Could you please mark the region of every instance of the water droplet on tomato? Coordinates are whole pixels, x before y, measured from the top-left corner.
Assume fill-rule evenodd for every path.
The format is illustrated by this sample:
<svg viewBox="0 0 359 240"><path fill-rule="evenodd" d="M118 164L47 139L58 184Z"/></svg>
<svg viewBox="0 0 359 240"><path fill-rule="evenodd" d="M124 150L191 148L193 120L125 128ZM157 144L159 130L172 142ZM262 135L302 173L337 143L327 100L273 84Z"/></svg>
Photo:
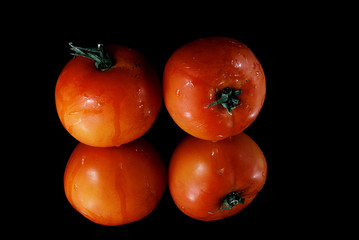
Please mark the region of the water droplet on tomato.
<svg viewBox="0 0 359 240"><path fill-rule="evenodd" d="M81 160L81 164L84 165L86 157L87 156L83 156Z"/></svg>
<svg viewBox="0 0 359 240"><path fill-rule="evenodd" d="M176 93L177 98L180 94L180 89L177 89L176 92Z"/></svg>
<svg viewBox="0 0 359 240"><path fill-rule="evenodd" d="M187 88L187 86L193 88L194 86L194 85L192 81L188 81L185 85Z"/></svg>
<svg viewBox="0 0 359 240"><path fill-rule="evenodd" d="M216 153L217 155L219 151L218 148L213 148L211 154L212 157L216 155Z"/></svg>

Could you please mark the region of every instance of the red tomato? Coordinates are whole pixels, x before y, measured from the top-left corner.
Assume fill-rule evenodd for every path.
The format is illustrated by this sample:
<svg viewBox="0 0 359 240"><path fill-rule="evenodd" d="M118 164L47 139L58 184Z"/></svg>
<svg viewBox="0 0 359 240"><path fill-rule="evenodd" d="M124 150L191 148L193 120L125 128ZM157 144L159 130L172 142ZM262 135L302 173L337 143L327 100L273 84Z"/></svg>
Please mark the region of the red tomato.
<svg viewBox="0 0 359 240"><path fill-rule="evenodd" d="M215 141L239 134L253 122L259 113L265 98L266 86L264 73L260 63L252 52L243 44L231 38L219 37L211 37L194 41L187 44L175 51L168 61L165 67L163 81L164 101L169 113L175 122L186 132L198 138Z"/></svg>
<svg viewBox="0 0 359 240"><path fill-rule="evenodd" d="M207 141L188 136L179 144L172 156L169 167L169 186L170 192L175 203L182 212L191 217L200 220L209 221L221 219L234 215L251 203L257 194L263 187L266 179L267 171L267 166L265 158L262 152L255 142L245 134L241 134L216 142Z"/></svg>
<svg viewBox="0 0 359 240"><path fill-rule="evenodd" d="M141 138L135 141L118 147L106 148L98 148L79 143L73 152L67 164L64 176L64 187L66 196L71 205L85 217L96 223L109 226L120 225L136 221L143 218L153 211L156 206L159 202L166 186L167 175L165 167L159 155L153 147L146 141Z"/></svg>
<svg viewBox="0 0 359 240"><path fill-rule="evenodd" d="M55 93L56 106L60 120L68 132L79 141L88 145L99 147L106 147L117 146L135 140L144 134L153 124L159 112L162 100L160 83L154 69L142 55L131 49L116 45L106 47L107 52L103 52L102 48L92 50L109 58L103 58L109 62L95 62L87 57L77 56L68 62L58 78ZM76 52L85 52L88 56L92 52L71 45Z"/></svg>

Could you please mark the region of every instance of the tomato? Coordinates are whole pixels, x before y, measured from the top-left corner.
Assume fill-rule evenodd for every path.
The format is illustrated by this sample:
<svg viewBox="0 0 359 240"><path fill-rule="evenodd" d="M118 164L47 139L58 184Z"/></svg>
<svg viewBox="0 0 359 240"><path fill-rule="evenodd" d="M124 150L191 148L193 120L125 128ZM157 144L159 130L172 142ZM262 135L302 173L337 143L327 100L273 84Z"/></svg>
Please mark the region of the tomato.
<svg viewBox="0 0 359 240"><path fill-rule="evenodd" d="M129 48L117 45L111 45L105 48L99 45L99 49L85 49L71 45L77 56L68 62L62 71L56 84L55 95L56 106L59 117L64 127L71 135L84 144L99 147L119 146L139 138L152 126L160 110L162 95L160 82L153 67L141 54Z"/></svg>
<svg viewBox="0 0 359 240"><path fill-rule="evenodd" d="M71 205L85 217L96 223L109 226L120 225L136 221L143 218L153 211L160 200L166 186L167 179L167 175L165 167L159 155L153 147L143 139L141 138L130 143L118 147L104 148L94 147L79 143L72 153L65 170L64 179L64 187L66 196Z"/></svg>
<svg viewBox="0 0 359 240"><path fill-rule="evenodd" d="M248 136L244 133L223 140L215 142L203 140L190 136L185 137L176 148L170 161L169 168L169 186L170 192L175 203L180 210L187 215L198 220L209 221L222 219L236 214L252 202L255 197L264 185L267 174L267 166L265 158L262 152L255 142Z"/></svg>
<svg viewBox="0 0 359 240"><path fill-rule="evenodd" d="M215 141L239 134L253 122L259 113L264 102L266 90L265 76L260 63L247 46L233 39L222 37L210 37L193 41L176 50L169 59L165 67L163 79L163 94L166 107L173 120L186 132L198 138Z"/></svg>

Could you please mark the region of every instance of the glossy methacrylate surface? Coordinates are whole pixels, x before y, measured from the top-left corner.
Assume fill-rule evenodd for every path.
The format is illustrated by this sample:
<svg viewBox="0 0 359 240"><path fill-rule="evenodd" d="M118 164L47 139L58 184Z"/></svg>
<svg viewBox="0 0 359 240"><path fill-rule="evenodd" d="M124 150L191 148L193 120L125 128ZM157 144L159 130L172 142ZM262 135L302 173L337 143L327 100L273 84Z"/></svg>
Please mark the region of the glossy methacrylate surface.
<svg viewBox="0 0 359 240"><path fill-rule="evenodd" d="M167 176L165 167L156 150L147 142L143 138L119 147L105 148L98 148L79 143L73 152L67 164L64 176L64 187L66 196L68 200L74 208L87 218L96 223L104 225L120 225L136 221L148 215L157 205L160 200L166 186Z"/></svg>
<svg viewBox="0 0 359 240"><path fill-rule="evenodd" d="M252 202L254 198L264 185L267 174L267 166L265 158L262 152L255 142L248 136L244 132L236 136L230 137L222 141L214 142L203 140L190 136L181 141L177 147L171 159L169 167L169 186L172 197L179 209L189 216L196 219L208 221L222 219L236 214ZM244 200L244 204L241 203L231 209L219 211L223 200L230 192L237 192Z"/></svg>

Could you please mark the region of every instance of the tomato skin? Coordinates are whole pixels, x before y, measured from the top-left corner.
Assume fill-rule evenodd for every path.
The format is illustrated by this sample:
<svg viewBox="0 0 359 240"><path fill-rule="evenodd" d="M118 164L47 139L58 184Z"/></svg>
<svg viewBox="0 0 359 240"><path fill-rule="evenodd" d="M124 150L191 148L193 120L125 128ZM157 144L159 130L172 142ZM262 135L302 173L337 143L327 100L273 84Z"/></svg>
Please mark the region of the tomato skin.
<svg viewBox="0 0 359 240"><path fill-rule="evenodd" d="M222 37L210 37L208 38L198 39L183 46L173 53L169 59L165 67L163 79L163 94L166 107L173 120L186 132L198 138L214 141L221 140L239 134L251 124L258 115L265 98L266 86L264 73L260 63L253 53L243 44L233 39ZM241 89L242 93L238 97L241 103L229 114L226 108L219 104L211 107L204 108L217 100L217 95L216 90L219 91L227 87L235 89Z"/></svg>
<svg viewBox="0 0 359 240"><path fill-rule="evenodd" d="M180 210L187 215L198 220L209 221L222 219L236 214L252 202L254 198L264 185L267 174L267 166L265 158L262 152L255 142L248 136L244 132L238 135L218 142L214 142L198 139L192 136L185 137L176 148L170 161L169 168L169 187L171 195L175 203ZM218 211L221 207L223 199L232 192L238 192L243 199L244 197L244 203L240 203L230 209L222 210Z"/></svg>
<svg viewBox="0 0 359 240"><path fill-rule="evenodd" d="M84 216L95 223L111 226L120 225L136 221L143 218L153 211L160 200L166 186L167 179L167 175L165 167L160 157L154 148L144 139L141 138L133 142L120 146L122 147L102 148L93 147L80 143L75 148L66 166L64 177L64 187L66 196L71 205Z"/></svg>
<svg viewBox="0 0 359 240"><path fill-rule="evenodd" d="M107 71L101 71L96 68L93 60L84 57L78 56L69 61L62 71L57 82L55 92L55 99L57 111L60 119L63 125L68 132L79 141L88 145L99 147L107 147L118 146L136 139L143 135L153 124L159 112L161 104L162 98L161 88L159 80L155 71L146 59L139 53L131 49L117 45L111 45L106 48L112 55L115 63L111 69Z"/></svg>

